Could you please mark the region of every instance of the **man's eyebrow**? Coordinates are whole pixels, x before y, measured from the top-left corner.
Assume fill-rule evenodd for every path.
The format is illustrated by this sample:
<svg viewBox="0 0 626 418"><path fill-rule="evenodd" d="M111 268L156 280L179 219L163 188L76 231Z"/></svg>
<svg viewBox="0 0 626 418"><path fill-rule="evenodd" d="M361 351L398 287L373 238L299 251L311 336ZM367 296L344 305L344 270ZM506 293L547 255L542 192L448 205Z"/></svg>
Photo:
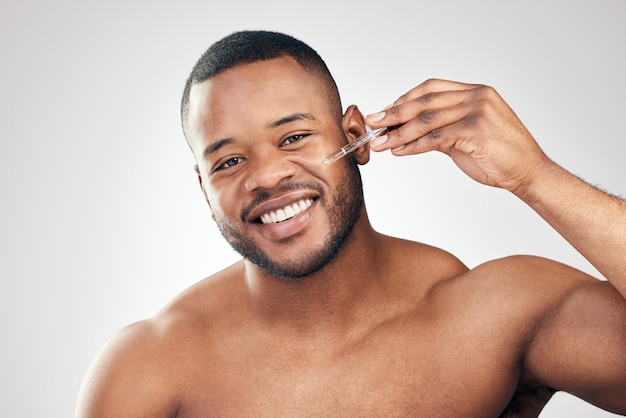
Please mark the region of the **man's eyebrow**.
<svg viewBox="0 0 626 418"><path fill-rule="evenodd" d="M204 151L204 156L214 153L224 146L230 144L231 144L235 141L231 138L226 138L217 141L207 146Z"/></svg>
<svg viewBox="0 0 626 418"><path fill-rule="evenodd" d="M305 120L312 121L317 121L317 119L312 115L308 113L295 113L290 115L289 115L278 120L270 123L266 126L269 128L275 128L288 123L295 121Z"/></svg>
<svg viewBox="0 0 626 418"><path fill-rule="evenodd" d="M319 120L309 113L295 113L275 121L268 124L266 128L275 128L288 123L295 121L304 120L313 121L317 121ZM212 143L206 147L203 154L206 156L216 152L224 146L234 143L234 139L230 138L225 138Z"/></svg>

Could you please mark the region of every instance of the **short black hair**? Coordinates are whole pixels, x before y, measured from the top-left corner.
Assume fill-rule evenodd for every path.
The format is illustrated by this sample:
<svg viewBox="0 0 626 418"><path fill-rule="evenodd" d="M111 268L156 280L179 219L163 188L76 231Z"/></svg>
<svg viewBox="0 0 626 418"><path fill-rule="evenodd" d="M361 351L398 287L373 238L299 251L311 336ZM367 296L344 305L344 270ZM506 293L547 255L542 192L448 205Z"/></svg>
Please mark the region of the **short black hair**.
<svg viewBox="0 0 626 418"><path fill-rule="evenodd" d="M268 31L239 31L231 34L214 43L198 60L192 70L185 85L181 102L181 120L184 133L188 143L190 142L188 127L189 94L192 86L211 78L229 69L239 65L289 56L295 59L303 68L318 75L326 88L331 110L339 121L342 111L340 96L335 81L325 63L318 53L308 45L292 36L281 33Z"/></svg>

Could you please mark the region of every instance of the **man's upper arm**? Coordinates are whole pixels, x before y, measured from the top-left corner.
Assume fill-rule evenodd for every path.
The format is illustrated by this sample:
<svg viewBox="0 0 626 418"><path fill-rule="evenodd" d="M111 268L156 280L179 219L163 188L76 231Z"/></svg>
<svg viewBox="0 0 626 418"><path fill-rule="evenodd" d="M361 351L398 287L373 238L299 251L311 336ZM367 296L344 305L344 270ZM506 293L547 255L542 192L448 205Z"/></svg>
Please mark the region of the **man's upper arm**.
<svg viewBox="0 0 626 418"><path fill-rule="evenodd" d="M90 367L81 388L76 410L76 418L107 417L170 417L175 406L169 401L172 397L168 390L164 367L160 362L166 361L158 352L158 341L150 321L144 321L129 326L122 330L103 347Z"/></svg>
<svg viewBox="0 0 626 418"><path fill-rule="evenodd" d="M542 321L531 341L524 359L526 371L542 384L568 392L600 407L618 413L626 414L626 300L607 282L598 281L577 287L564 297Z"/></svg>

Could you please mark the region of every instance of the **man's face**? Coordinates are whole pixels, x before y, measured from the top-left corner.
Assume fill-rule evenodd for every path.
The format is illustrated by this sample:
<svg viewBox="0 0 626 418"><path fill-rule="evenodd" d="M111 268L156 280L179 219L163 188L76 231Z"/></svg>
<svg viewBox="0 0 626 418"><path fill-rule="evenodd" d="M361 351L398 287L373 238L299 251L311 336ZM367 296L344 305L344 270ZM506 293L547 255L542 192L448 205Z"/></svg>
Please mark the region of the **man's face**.
<svg viewBox="0 0 626 418"><path fill-rule="evenodd" d="M359 218L363 202L360 178L354 159L348 158L325 168L319 163L328 154L345 144L344 132L331 108L320 80L308 73L293 59L285 57L276 59L237 66L192 87L190 94L189 129L193 151L196 157L201 184L218 226L227 241L245 258L274 275L285 278L303 277L319 270L334 258Z"/></svg>

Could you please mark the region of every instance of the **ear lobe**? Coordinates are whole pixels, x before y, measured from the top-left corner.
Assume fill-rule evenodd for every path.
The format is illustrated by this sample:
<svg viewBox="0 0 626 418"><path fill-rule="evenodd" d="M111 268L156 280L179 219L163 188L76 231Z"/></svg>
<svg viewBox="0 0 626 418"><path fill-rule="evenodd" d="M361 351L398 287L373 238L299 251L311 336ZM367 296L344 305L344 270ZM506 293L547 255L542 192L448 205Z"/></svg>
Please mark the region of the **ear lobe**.
<svg viewBox="0 0 626 418"><path fill-rule="evenodd" d="M363 115L356 105L350 105L345 112L342 119L342 127L349 142L353 142L360 136L366 132L366 128L365 119ZM370 153L369 143L368 143L354 150L353 154L360 165L364 165L369 161Z"/></svg>

